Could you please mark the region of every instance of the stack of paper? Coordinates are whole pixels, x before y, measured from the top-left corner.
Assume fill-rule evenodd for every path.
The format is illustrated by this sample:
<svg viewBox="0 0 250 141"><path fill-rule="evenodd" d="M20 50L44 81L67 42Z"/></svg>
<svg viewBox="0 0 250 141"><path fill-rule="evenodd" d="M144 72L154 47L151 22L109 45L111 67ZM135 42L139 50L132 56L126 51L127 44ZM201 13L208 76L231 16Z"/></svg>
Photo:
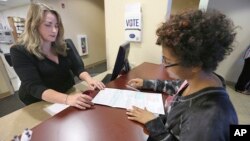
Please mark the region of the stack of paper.
<svg viewBox="0 0 250 141"><path fill-rule="evenodd" d="M100 91L95 97L93 100L94 103L97 104L105 105L113 107L124 108L129 109L133 106L138 106L136 107L142 108L146 107L147 109L148 110L154 113L160 114L164 114L164 108L163 104L162 95L159 93L148 93L135 91L127 90L114 89L110 88L104 88L106 89Z"/></svg>

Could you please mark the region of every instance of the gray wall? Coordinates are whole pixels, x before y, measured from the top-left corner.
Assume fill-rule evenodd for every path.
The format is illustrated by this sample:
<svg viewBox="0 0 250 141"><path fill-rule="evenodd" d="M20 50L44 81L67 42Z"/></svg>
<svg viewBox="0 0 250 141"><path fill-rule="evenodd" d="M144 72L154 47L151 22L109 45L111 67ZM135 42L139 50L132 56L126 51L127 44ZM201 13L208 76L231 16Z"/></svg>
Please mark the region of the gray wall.
<svg viewBox="0 0 250 141"><path fill-rule="evenodd" d="M242 71L243 65L243 61L244 59L242 58L243 54L246 49L250 44L250 25L249 27L250 21L249 15L250 11L250 0L210 0L208 4L208 9L214 8L215 9L219 10L224 13L231 18L234 22L234 24L240 26L240 28L238 28L237 33L238 33L236 39L235 48L231 55L226 58L218 67L216 72L220 74L228 81L232 82L236 82L241 71ZM250 69L249 72L250 74Z"/></svg>

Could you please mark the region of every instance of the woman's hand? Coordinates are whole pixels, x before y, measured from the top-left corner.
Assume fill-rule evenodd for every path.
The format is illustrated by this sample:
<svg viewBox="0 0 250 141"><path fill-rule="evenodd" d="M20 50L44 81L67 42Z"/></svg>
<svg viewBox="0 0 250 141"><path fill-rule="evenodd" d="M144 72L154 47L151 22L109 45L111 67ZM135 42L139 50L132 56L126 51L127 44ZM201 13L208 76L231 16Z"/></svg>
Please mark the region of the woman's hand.
<svg viewBox="0 0 250 141"><path fill-rule="evenodd" d="M137 78L133 79L132 79L128 82L128 86L129 85L135 88L141 88L143 85L143 79Z"/></svg>
<svg viewBox="0 0 250 141"><path fill-rule="evenodd" d="M66 100L66 104L71 106L76 107L80 109L85 109L89 108L94 105L91 101L92 101L92 97L89 96L85 94L79 93L75 93L77 94L69 95L67 96Z"/></svg>
<svg viewBox="0 0 250 141"><path fill-rule="evenodd" d="M85 71L86 72L82 72L79 76L80 79L83 80L84 80L88 83L90 90L95 90L97 87L99 90L103 90L105 87L105 85L103 83L92 78L89 73Z"/></svg>
<svg viewBox="0 0 250 141"><path fill-rule="evenodd" d="M155 118L156 118L154 114L146 109L147 108L141 109L137 107L133 106L132 109L128 109L126 113L128 115L128 119L131 120L136 121L143 124L147 123L149 121L154 119Z"/></svg>
<svg viewBox="0 0 250 141"><path fill-rule="evenodd" d="M97 87L99 90L103 90L105 87L105 86L102 82L95 80L92 78L88 80L87 83L89 84L89 88L92 90L95 90Z"/></svg>

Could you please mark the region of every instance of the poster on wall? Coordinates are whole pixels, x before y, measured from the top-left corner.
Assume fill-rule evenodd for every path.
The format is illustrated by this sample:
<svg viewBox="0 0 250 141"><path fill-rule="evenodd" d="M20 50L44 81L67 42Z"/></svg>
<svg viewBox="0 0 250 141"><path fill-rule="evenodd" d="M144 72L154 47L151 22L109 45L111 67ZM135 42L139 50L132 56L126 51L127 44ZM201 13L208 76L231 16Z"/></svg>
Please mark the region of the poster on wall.
<svg viewBox="0 0 250 141"><path fill-rule="evenodd" d="M86 35L78 35L78 43L79 49L78 47L79 54L80 56L87 55L88 54L88 50L87 37Z"/></svg>
<svg viewBox="0 0 250 141"><path fill-rule="evenodd" d="M125 7L125 40L128 41L137 42L141 42L142 23L142 17L141 8L141 4L139 3L136 3L132 4L127 4Z"/></svg>

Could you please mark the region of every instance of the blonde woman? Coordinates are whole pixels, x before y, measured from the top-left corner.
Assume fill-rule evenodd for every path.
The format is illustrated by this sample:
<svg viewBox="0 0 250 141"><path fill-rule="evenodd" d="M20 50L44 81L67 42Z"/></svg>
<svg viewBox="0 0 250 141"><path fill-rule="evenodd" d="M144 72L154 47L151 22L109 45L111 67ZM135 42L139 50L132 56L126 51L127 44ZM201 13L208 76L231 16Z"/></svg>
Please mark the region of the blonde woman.
<svg viewBox="0 0 250 141"><path fill-rule="evenodd" d="M70 95L64 93L71 88L75 84L73 74L77 76L82 80L85 80L89 85L90 89L102 89L106 86L101 82L94 80L84 69L84 65L80 57L72 46L72 41L65 42L64 37L64 30L60 16L56 11L43 4L37 3L31 4L27 15L24 32L17 43L10 50L14 68L21 81L21 85L19 91L19 97L26 105L43 100L53 103L61 103L76 107L80 109L85 109L90 107L94 104L90 101L93 99L89 96L81 93L77 93Z"/></svg>

